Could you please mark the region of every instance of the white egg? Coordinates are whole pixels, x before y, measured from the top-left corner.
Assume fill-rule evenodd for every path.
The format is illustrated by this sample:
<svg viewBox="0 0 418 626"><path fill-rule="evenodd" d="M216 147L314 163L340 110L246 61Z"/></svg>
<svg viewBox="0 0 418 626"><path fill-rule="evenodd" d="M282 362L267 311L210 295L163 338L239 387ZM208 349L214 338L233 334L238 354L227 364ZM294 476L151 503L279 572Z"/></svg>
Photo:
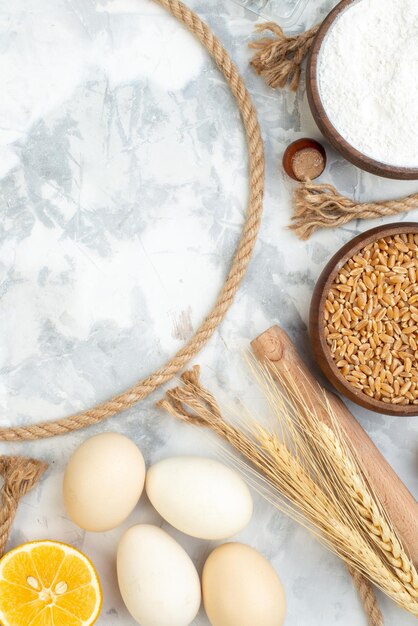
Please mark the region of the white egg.
<svg viewBox="0 0 418 626"><path fill-rule="evenodd" d="M150 525L137 525L132 527L123 535L119 544L117 556L117 572L120 592L128 610L141 626L188 626L194 619L200 607L201 601L201 589L199 577L192 561L185 551L176 541L160 528Z"/></svg>
<svg viewBox="0 0 418 626"><path fill-rule="evenodd" d="M143 490L145 479L145 464L141 452L132 440L117 433L104 433L87 439L72 455L65 471L63 488L65 505L69 517L82 528L89 531L106 531L116 527L126 519L135 507Z"/></svg>
<svg viewBox="0 0 418 626"><path fill-rule="evenodd" d="M151 503L163 518L180 531L197 538L209 540L218 540L233 536L245 527L250 521L253 510L252 498L248 487L238 474L223 464L212 459L197 457L173 457L156 463L149 469L146 480L146 490Z"/></svg>

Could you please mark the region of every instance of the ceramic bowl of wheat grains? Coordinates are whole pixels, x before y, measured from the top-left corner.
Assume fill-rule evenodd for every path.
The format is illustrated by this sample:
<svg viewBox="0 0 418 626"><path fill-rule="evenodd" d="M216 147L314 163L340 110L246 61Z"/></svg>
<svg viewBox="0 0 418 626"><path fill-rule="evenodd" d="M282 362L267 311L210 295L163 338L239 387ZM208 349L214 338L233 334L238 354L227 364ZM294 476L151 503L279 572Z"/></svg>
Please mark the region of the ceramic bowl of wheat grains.
<svg viewBox="0 0 418 626"><path fill-rule="evenodd" d="M314 355L324 373L335 388L351 400L368 409L381 413L403 416L418 414L418 223L396 223L372 229L356 237L340 249L329 262L318 279L312 299L310 313L310 334Z"/></svg>

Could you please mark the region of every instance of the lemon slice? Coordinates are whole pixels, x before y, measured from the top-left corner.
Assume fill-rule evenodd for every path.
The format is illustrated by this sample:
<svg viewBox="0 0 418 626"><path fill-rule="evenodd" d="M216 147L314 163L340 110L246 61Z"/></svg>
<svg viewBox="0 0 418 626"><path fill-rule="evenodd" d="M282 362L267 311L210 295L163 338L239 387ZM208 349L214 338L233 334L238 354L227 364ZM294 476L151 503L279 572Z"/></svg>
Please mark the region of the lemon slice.
<svg viewBox="0 0 418 626"><path fill-rule="evenodd" d="M85 555L68 545L51 541L38 541L21 545L6 554L0 561L0 623L4 626L89 626L95 623L100 613L102 601L102 594L98 576L92 564Z"/></svg>

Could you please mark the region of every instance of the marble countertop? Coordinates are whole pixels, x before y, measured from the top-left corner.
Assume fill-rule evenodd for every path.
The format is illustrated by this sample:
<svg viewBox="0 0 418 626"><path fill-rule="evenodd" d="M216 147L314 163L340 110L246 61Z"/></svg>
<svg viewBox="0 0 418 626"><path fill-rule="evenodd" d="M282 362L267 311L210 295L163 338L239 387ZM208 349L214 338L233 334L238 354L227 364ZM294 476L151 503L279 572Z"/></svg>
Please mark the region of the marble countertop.
<svg viewBox="0 0 418 626"><path fill-rule="evenodd" d="M0 59L0 203L0 425L22 424L64 416L92 405L126 388L161 364L185 342L209 310L222 283L240 233L247 197L247 157L238 111L223 80L206 53L183 28L148 0L16 0L0 5L1 52ZM311 25L324 16L334 3L299 0L191 0L190 5L211 25L241 70L256 105L265 141L267 161L265 214L252 263L227 318L198 358L206 385L230 405L239 397L256 411L261 407L258 390L250 382L242 356L251 339L275 322L286 328L306 358L310 359L306 326L309 303L315 281L330 255L355 234L372 226L372 222L351 223L336 231L322 232L303 243L288 231L291 183L281 172L280 161L285 145L303 135L319 136L308 109L303 84L297 94L270 90L250 69L247 45L256 23L272 17L294 32ZM71 452L86 438L101 431L119 431L132 437L142 449L148 464L172 454L218 454L211 438L155 409L161 390L139 405L91 430L41 442L0 445L0 454L24 454L48 460L50 468L42 483L21 504L11 537L11 545L39 538L55 538L80 547L95 561L104 584L104 607L98 625L134 625L119 596L115 575L115 547L124 528L142 520L164 525L144 499L121 529L102 534L84 533L66 518L61 489L63 470ZM251 525L238 537L262 551L271 560L283 580L288 600L287 626L348 626L366 624L358 601L344 566L304 531L255 495L256 511ZM353 406L355 415L414 494L418 494L418 421L377 415ZM362 172L331 151L325 179L355 198L393 197L416 190L414 183L387 181ZM173 532L200 569L213 546ZM382 597L388 626L411 626L416 621ZM200 626L209 624L202 612L194 622ZM417 212L399 219L417 219Z"/></svg>

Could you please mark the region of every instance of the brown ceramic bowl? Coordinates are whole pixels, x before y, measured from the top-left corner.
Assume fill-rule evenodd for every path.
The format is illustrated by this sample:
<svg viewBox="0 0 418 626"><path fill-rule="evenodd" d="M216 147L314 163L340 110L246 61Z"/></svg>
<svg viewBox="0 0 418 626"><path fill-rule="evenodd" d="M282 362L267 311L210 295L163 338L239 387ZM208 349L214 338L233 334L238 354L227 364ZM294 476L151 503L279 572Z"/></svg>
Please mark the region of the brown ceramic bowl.
<svg viewBox="0 0 418 626"><path fill-rule="evenodd" d="M418 168L400 167L388 165L367 157L348 143L338 132L331 123L324 108L320 95L317 74L318 59L323 41L334 22L346 8L358 0L342 0L329 14L322 23L316 36L308 59L306 77L308 101L314 118L319 128L331 145L349 161L358 167L375 175L395 179L418 179Z"/></svg>
<svg viewBox="0 0 418 626"><path fill-rule="evenodd" d="M408 405L404 406L389 404L379 400L369 397L361 391L352 386L342 375L336 365L325 338L324 329L324 318L325 302L331 286L338 272L349 259L367 245L378 239L404 233L418 233L418 222L406 222L404 223L395 223L371 229L357 236L342 247L331 259L322 272L316 284L311 302L310 312L309 329L312 347L315 359L330 382L339 392L354 402L370 410L380 413L398 416L405 416L418 415L418 405Z"/></svg>

